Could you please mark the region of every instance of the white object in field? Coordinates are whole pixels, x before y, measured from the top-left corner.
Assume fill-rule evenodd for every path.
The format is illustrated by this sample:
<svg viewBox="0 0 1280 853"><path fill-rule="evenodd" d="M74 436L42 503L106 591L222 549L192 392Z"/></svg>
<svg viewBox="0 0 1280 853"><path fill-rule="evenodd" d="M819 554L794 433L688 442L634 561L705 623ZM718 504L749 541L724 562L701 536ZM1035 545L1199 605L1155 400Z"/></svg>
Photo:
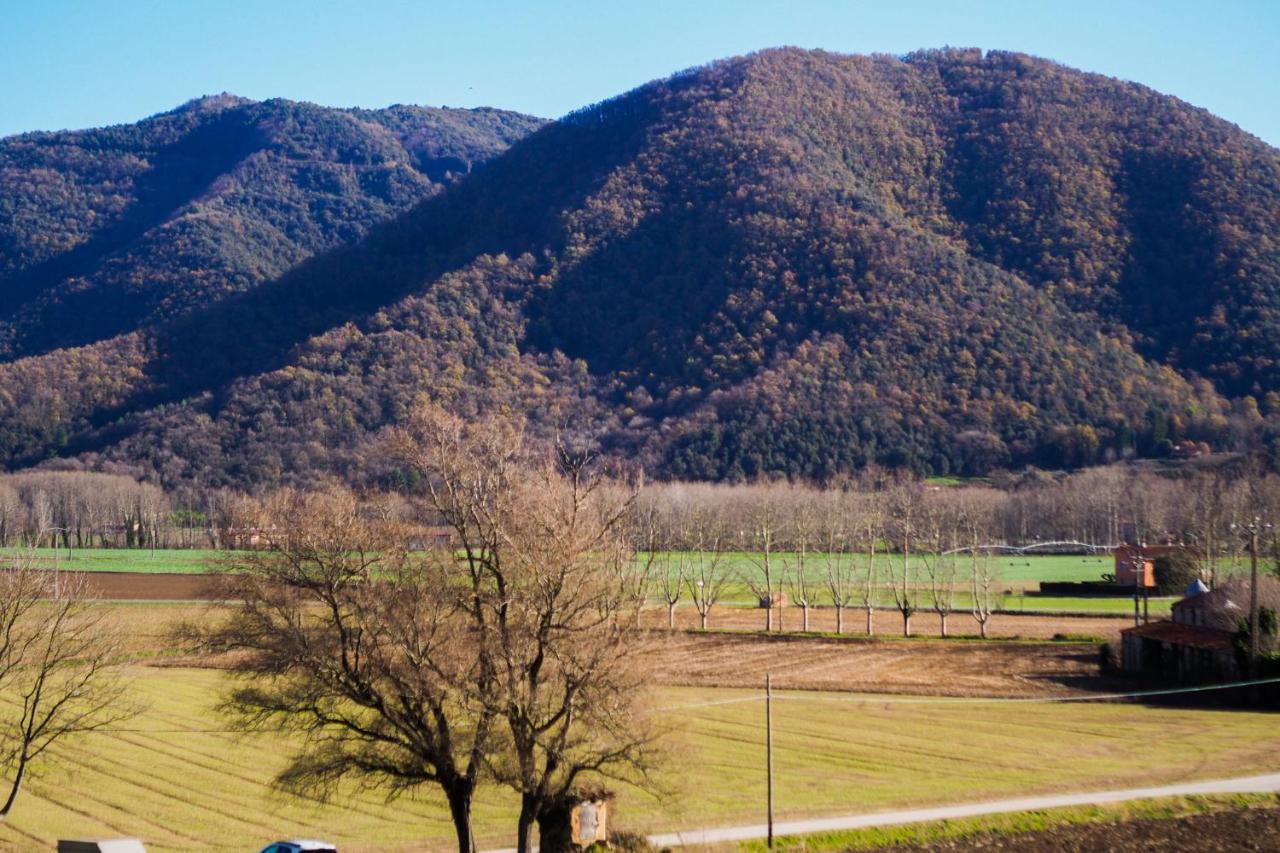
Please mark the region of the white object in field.
<svg viewBox="0 0 1280 853"><path fill-rule="evenodd" d="M146 853L145 848L141 841L135 838L115 838L113 839L66 840L59 840L57 844L57 853Z"/></svg>

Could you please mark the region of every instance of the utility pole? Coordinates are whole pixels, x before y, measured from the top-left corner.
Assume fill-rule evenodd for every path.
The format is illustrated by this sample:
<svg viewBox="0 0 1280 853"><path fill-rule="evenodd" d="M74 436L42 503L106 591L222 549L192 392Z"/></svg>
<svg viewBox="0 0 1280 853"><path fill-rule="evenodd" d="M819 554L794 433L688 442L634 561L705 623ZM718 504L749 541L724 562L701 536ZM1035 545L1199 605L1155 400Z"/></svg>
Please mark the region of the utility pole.
<svg viewBox="0 0 1280 853"><path fill-rule="evenodd" d="M772 700L771 673L766 673L766 715L767 789L767 844L771 850L774 845L774 807L773 784L773 757L772 734Z"/></svg>
<svg viewBox="0 0 1280 853"><path fill-rule="evenodd" d="M1258 558L1257 553L1259 520L1256 516L1249 527L1250 537L1251 574L1249 616L1250 641L1249 648L1249 669L1248 674L1251 679L1256 678L1257 666L1259 624L1258 613Z"/></svg>
<svg viewBox="0 0 1280 853"><path fill-rule="evenodd" d="M1145 560L1141 552L1141 546L1131 546L1137 549L1130 555L1130 566L1134 579L1134 624L1136 628L1142 624L1140 610L1140 584L1145 587Z"/></svg>
<svg viewBox="0 0 1280 853"><path fill-rule="evenodd" d="M1251 571L1249 613L1249 654L1247 674L1249 678L1255 678L1257 671L1258 637L1259 630L1258 597L1258 535L1263 526L1260 516L1254 516L1251 521L1239 527L1233 523L1232 529L1243 529L1249 536Z"/></svg>

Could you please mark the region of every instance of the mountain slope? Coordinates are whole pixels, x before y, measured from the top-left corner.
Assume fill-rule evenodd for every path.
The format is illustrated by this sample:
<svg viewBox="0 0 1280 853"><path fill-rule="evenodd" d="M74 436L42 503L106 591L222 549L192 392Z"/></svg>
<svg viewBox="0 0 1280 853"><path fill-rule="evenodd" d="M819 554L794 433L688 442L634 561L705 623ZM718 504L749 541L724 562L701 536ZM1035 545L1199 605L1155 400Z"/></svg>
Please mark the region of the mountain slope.
<svg viewBox="0 0 1280 853"><path fill-rule="evenodd" d="M307 257L358 238L366 229L407 209L536 128L541 120L496 110L450 110L400 106L384 110L338 110L279 100L257 103L225 95L201 99L137 124L78 132L27 134L0 140L0 316L0 357L12 358L97 341L204 306L277 277Z"/></svg>
<svg viewBox="0 0 1280 853"><path fill-rule="evenodd" d="M364 236L218 304L84 347L0 365L0 387L41 388L33 403L0 394L0 450L18 464L60 448L89 464L135 464L167 481L248 485L306 481L321 471L367 471L364 441L425 396L465 409L503 404L525 410L542 426L597 431L610 452L636 456L659 475L733 479L776 474L828 477L872 462L926 471L978 473L1007 464L1076 465L1134 453L1159 454L1184 437L1226 447L1267 440L1278 377L1280 270L1280 154L1203 111L1146 89L1016 54L949 51L872 58L778 49L713 64L638 89L544 127L466 178Z"/></svg>

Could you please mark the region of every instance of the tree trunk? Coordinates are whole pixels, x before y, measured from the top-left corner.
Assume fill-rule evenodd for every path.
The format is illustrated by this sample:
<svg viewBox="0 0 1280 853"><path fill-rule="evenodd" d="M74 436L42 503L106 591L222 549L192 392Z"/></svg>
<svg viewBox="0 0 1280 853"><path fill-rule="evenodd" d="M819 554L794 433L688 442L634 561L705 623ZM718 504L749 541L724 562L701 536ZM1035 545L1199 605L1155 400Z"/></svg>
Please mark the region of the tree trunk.
<svg viewBox="0 0 1280 853"><path fill-rule="evenodd" d="M903 612L904 624L904 637L910 637L911 633L911 614L905 611Z"/></svg>
<svg viewBox="0 0 1280 853"><path fill-rule="evenodd" d="M27 761L26 757L22 757L19 762L16 774L9 793L3 807L0 807L0 821L4 821L8 816L12 808L23 783Z"/></svg>
<svg viewBox="0 0 1280 853"><path fill-rule="evenodd" d="M541 810L536 818L539 832L539 853L566 853L578 849L573 845L571 822L572 807L565 802Z"/></svg>
<svg viewBox="0 0 1280 853"><path fill-rule="evenodd" d="M701 629L705 631L708 626L708 622L709 608L700 610L700 617Z"/></svg>
<svg viewBox="0 0 1280 853"><path fill-rule="evenodd" d="M987 623L985 619L980 621L980 636L983 640L987 638Z"/></svg>
<svg viewBox="0 0 1280 853"><path fill-rule="evenodd" d="M773 627L773 602L771 596L765 598L766 610L766 632L772 631Z"/></svg>
<svg viewBox="0 0 1280 853"><path fill-rule="evenodd" d="M668 602L668 625L669 629L674 629L675 626L674 621L675 603Z"/></svg>
<svg viewBox="0 0 1280 853"><path fill-rule="evenodd" d="M941 637L945 639L948 637L948 625L947 621L948 615L946 612L940 612L941 632Z"/></svg>
<svg viewBox="0 0 1280 853"><path fill-rule="evenodd" d="M866 609L866 632L868 637L874 636L874 605L868 605Z"/></svg>
<svg viewBox="0 0 1280 853"><path fill-rule="evenodd" d="M843 606L838 604L836 606L836 634L843 634Z"/></svg>
<svg viewBox="0 0 1280 853"><path fill-rule="evenodd" d="M802 607L802 631L806 633L809 631L809 626L810 622L809 617L809 606L806 602Z"/></svg>
<svg viewBox="0 0 1280 853"><path fill-rule="evenodd" d="M445 792L457 838L459 853L476 853L476 843L472 832L471 813L472 798L474 787L469 781L463 780L445 788Z"/></svg>
<svg viewBox="0 0 1280 853"><path fill-rule="evenodd" d="M523 793L517 827L517 853L531 853L531 831L537 815L537 802L529 795Z"/></svg>

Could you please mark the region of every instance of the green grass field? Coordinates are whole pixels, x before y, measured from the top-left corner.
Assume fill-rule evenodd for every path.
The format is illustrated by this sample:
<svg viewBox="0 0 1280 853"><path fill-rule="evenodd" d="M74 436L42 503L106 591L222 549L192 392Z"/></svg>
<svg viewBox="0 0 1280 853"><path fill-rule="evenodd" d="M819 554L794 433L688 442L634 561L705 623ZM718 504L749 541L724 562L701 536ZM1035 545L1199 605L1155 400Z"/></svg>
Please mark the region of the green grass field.
<svg viewBox="0 0 1280 853"><path fill-rule="evenodd" d="M1070 555L1032 555L1028 556L1001 556L996 558L1001 582L1005 584L1024 582L1059 581L1100 581L1102 574L1114 572L1114 559L1109 555L1092 556ZM759 572L750 554L743 552L727 552L721 559L720 568L740 576L753 576ZM821 554L811 553L806 556L806 576L817 583L826 576L826 565ZM898 555L878 556L879 573L887 577L891 564L898 567L901 559ZM775 553L771 558L777 571L785 564L795 566L796 555L789 553ZM966 578L967 564L962 559L958 572L960 581ZM859 571L865 563L865 555L856 558ZM923 578L923 567L919 566L918 572Z"/></svg>
<svg viewBox="0 0 1280 853"><path fill-rule="evenodd" d="M198 573L210 571L210 562L228 553L203 549L180 550L110 549L59 549L41 548L35 553L41 562L82 571L93 571ZM1003 583L1098 580L1102 574L1113 570L1113 562L1109 556L1038 555L1027 557L999 557L1000 577ZM741 576L751 575L755 570L748 553L731 552L722 557L721 568ZM806 575L818 583L825 575L825 566L820 555L810 554L807 558ZM795 554L781 553L773 556L779 570L784 563L795 564ZM24 550L10 548L0 550L0 555L16 556ZM880 557L881 573L888 573L890 557Z"/></svg>
<svg viewBox="0 0 1280 853"><path fill-rule="evenodd" d="M226 556L228 552L202 549L164 549L153 551L141 549L60 549L39 548L35 555L42 565L84 572L101 571L145 573L201 573L211 571L211 561ZM27 553L25 549L0 549L0 556L12 557Z"/></svg>
<svg viewBox="0 0 1280 853"><path fill-rule="evenodd" d="M1003 598L1002 608L1006 610L1096 614L1128 614L1133 603L1127 598L1047 597L1018 594L1023 591L1034 593L1038 582L1099 580L1103 573L1113 571L1113 562L1109 556L1038 555L1025 557L999 557L999 589L1012 592ZM162 550L96 549L56 550L45 548L37 550L37 558L47 567L90 572L96 571L193 574L211 571L215 561L229 553L210 550ZM722 600L726 604L744 604L754 600L747 579L759 574L749 554L731 551L722 560L719 570L733 573L734 579L726 585ZM817 601L825 601L825 564L820 554L809 554L806 563L806 575L813 583ZM1172 599L1152 599L1151 606L1153 615L1167 616ZM879 559L881 581L888 581L890 566L900 558L882 555ZM918 563L914 573L921 586L921 606L929 605L924 585L928 581L923 568ZM795 565L795 554L782 553L774 555L776 570ZM968 609L968 595L962 591L957 597L957 609ZM892 598L886 589L879 600L883 606L893 606ZM963 564L955 579L963 587L965 577ZM18 549L3 549L0 555L17 555ZM672 564L657 561L655 571Z"/></svg>
<svg viewBox="0 0 1280 853"><path fill-rule="evenodd" d="M1033 793L1155 784L1274 770L1280 734L1273 714L1160 708L1114 704L964 703L884 697L781 692L774 708L777 814L782 818L870 811L914 804L947 803ZM31 781L0 830L0 845L21 849L67 837L137 835L153 850L251 850L283 836L319 836L339 843L344 851L449 848L447 813L433 792L387 804L377 792L353 792L326 806L273 794L268 781L281 764L285 742L276 735L231 735L214 707L225 677L217 671L137 668L136 691L151 707L123 731L88 735L57 748L57 762ZM665 791L659 799L621 785L618 823L633 830L650 831L762 821L765 789L762 704L756 694L732 690L664 689L657 698L672 732L669 766L659 777ZM476 823L485 846L510 843L515 799L503 791L486 790L477 801ZM729 699L757 700L715 705Z"/></svg>

